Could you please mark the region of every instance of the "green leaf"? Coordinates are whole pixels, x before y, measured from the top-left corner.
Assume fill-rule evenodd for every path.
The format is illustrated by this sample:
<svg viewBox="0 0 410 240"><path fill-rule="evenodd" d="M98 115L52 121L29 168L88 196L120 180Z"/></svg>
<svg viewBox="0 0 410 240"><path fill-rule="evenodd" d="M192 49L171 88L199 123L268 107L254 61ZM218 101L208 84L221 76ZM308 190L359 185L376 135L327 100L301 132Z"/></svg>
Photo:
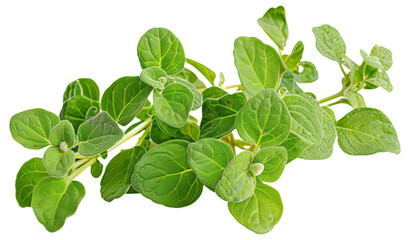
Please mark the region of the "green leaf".
<svg viewBox="0 0 410 240"><path fill-rule="evenodd" d="M54 146L59 146L61 142L65 142L67 144L68 148L72 148L74 146L75 140L75 134L74 129L72 125L69 121L65 120L63 120L53 127L50 131L50 143Z"/></svg>
<svg viewBox="0 0 410 240"><path fill-rule="evenodd" d="M220 73L220 80L218 85L220 86L218 87L222 87L225 82L225 77L223 73L221 71Z"/></svg>
<svg viewBox="0 0 410 240"><path fill-rule="evenodd" d="M78 152L83 156L93 156L103 152L107 150L114 145L122 138L124 134L112 117L105 112L101 112L95 117L85 122L79 127L78 132L78 137L79 145Z"/></svg>
<svg viewBox="0 0 410 240"><path fill-rule="evenodd" d="M207 137L219 138L224 136L234 130L235 126L235 120L239 110L241 109L246 102L246 98L244 94L239 92L239 93L230 94L217 99L208 99L203 103L202 110L202 118L200 128L200 138L209 138Z"/></svg>
<svg viewBox="0 0 410 240"><path fill-rule="evenodd" d="M344 152L350 155L370 155L379 152L385 152L400 153L400 146L395 129L389 119L379 110L371 108L356 108L350 112L337 122L336 126L339 145Z"/></svg>
<svg viewBox="0 0 410 240"><path fill-rule="evenodd" d="M103 171L103 166L99 160L95 160L97 161L92 165L91 166L91 170L90 168L91 174L94 178L99 178L101 175Z"/></svg>
<svg viewBox="0 0 410 240"><path fill-rule="evenodd" d="M248 151L243 151L234 157L225 168L223 173L222 178L218 183L216 187L216 194L221 198L226 201L231 202L239 202L243 201L251 196L254 192L256 184L256 179L249 170L252 163L252 153Z"/></svg>
<svg viewBox="0 0 410 240"><path fill-rule="evenodd" d="M203 100L202 95L196 88L194 85L187 81L183 79L176 77L169 77L168 80L168 84L173 83L178 83L183 85L190 89L192 93L194 98L193 105L191 110L195 110L200 108L202 105Z"/></svg>
<svg viewBox="0 0 410 240"><path fill-rule="evenodd" d="M285 13L285 9L281 6L275 8L270 8L264 15L264 16L258 19L258 23L272 40L273 40L280 49L284 49L287 40L289 35L288 30Z"/></svg>
<svg viewBox="0 0 410 240"><path fill-rule="evenodd" d="M51 144L49 140L51 128L59 123L59 118L54 114L46 110L37 108L38 109L33 109L24 111L14 115L11 119L9 125L11 134L14 140L16 141L26 148L33 149L40 149Z"/></svg>
<svg viewBox="0 0 410 240"><path fill-rule="evenodd" d="M108 164L101 180L101 196L105 201L109 202L126 194L131 185L131 176L135 168L135 164L139 161L142 156L146 152L144 148L139 146L135 146L134 148L123 150L112 159Z"/></svg>
<svg viewBox="0 0 410 240"><path fill-rule="evenodd" d="M49 147L44 154L43 159L43 164L50 176L57 177L61 177L66 175L69 171L73 165L75 161L75 153L71 150L65 153L61 152L59 148L57 147Z"/></svg>
<svg viewBox="0 0 410 240"><path fill-rule="evenodd" d="M388 49L381 46L376 45L375 44L369 56L364 50L361 50L361 54L363 58L365 63L377 69L379 69L383 71L386 71L390 69L393 63L392 58L392 52Z"/></svg>
<svg viewBox="0 0 410 240"><path fill-rule="evenodd" d="M277 190L265 184L260 181L258 181L253 195L249 198L242 202L237 203L231 202L228 203L229 211L238 222L250 230L254 232L259 234L263 234L269 232L277 224L281 217L283 212L283 206L281 198Z"/></svg>
<svg viewBox="0 0 410 240"><path fill-rule="evenodd" d="M258 145L262 147L276 146L282 143L287 137L290 131L291 125L291 118L288 110L285 104L275 91L272 89L266 89L248 101L238 113L236 121L236 126L238 133L243 140L249 143Z"/></svg>
<svg viewBox="0 0 410 240"><path fill-rule="evenodd" d="M338 61L342 61L342 57L346 52L346 47L344 42L341 36L337 30L326 24L319 27L316 27L312 29L316 39L316 46L319 52L324 56L332 60Z"/></svg>
<svg viewBox="0 0 410 240"><path fill-rule="evenodd" d="M163 28L152 28L145 33L141 38L138 44L137 52L142 69L153 66L157 66L161 68L166 71L168 75L178 74L184 68L185 60L185 55L183 47L181 43L178 39L172 32L167 29Z"/></svg>
<svg viewBox="0 0 410 240"><path fill-rule="evenodd" d="M154 143L160 144L169 140L176 139L186 140L190 142L198 141L199 137L199 131L200 133L199 126L195 123L188 120L186 124L181 128L174 128L164 123L157 118L153 118L152 126L150 130L150 134L151 138Z"/></svg>
<svg viewBox="0 0 410 240"><path fill-rule="evenodd" d="M179 83L171 83L165 87L164 91L161 93L154 89L153 100L153 106L156 112L156 116L165 123L171 126L176 128L180 128L184 126L188 118L189 113L192 108L194 100L194 96L189 88Z"/></svg>
<svg viewBox="0 0 410 240"><path fill-rule="evenodd" d="M393 89L393 87L390 81L389 77L386 72L383 71L372 67L371 66L367 66L365 72L365 81L367 84L371 84L377 87L379 86L386 90L386 91L391 92Z"/></svg>
<svg viewBox="0 0 410 240"><path fill-rule="evenodd" d="M182 71L175 75L177 77L184 79L189 82L193 84L197 89L205 89L206 87L206 86L193 72L188 69L184 68Z"/></svg>
<svg viewBox="0 0 410 240"><path fill-rule="evenodd" d="M194 172L201 183L214 190L216 186L222 177L223 172L226 166L232 159L234 155L230 146L226 143L220 140L211 138L206 138L194 143L191 143L188 147L188 163L190 167Z"/></svg>
<svg viewBox="0 0 410 240"><path fill-rule="evenodd" d="M198 70L212 85L214 85L214 81L216 77L216 74L211 70L207 67L202 64L188 58L186 58L186 62Z"/></svg>
<svg viewBox="0 0 410 240"><path fill-rule="evenodd" d="M282 77L286 69L282 60L278 53L270 46L265 44L257 38L251 37L240 37L235 40L234 55L235 63L242 85L247 92L253 96L265 89L269 88L278 89Z"/></svg>
<svg viewBox="0 0 410 240"><path fill-rule="evenodd" d="M209 98L219 98L228 94L229 93L219 87L215 86L212 86L212 87L205 89L202 93L203 101L204 101Z"/></svg>
<svg viewBox="0 0 410 240"><path fill-rule="evenodd" d="M333 146L336 139L336 130L334 116L333 111L331 115L327 111L332 111L330 108L324 107L322 110L323 117L322 122L322 139L320 145L312 145L306 150L301 154L300 158L304 159L313 160L320 160L329 158L333 152Z"/></svg>
<svg viewBox="0 0 410 240"><path fill-rule="evenodd" d="M124 126L130 123L143 108L152 90L152 87L146 84L137 77L122 77L114 82L104 93L101 102L101 108L113 117L115 121Z"/></svg>
<svg viewBox="0 0 410 240"><path fill-rule="evenodd" d="M319 144L321 140L322 134L321 120L318 115L316 108L307 100L303 97L298 95L286 95L283 99L288 109L292 119L292 124L291 131L300 137L300 138L308 143L315 144Z"/></svg>
<svg viewBox="0 0 410 240"><path fill-rule="evenodd" d="M64 93L63 102L65 102L77 96L82 96L86 98L91 101L94 101L99 102L99 88L97 84L91 79L85 78L80 78L70 83L67 87Z"/></svg>
<svg viewBox="0 0 410 240"><path fill-rule="evenodd" d="M314 64L310 62L306 61L301 61L300 64L303 68L302 72L293 72L294 76L296 81L300 83L311 83L316 81L317 79L318 81L318 73L316 68Z"/></svg>
<svg viewBox="0 0 410 240"><path fill-rule="evenodd" d="M83 185L79 182L75 181L71 182L65 178L55 178L49 177L44 179L35 187L32 200L32 207L39 222L50 232L54 232L60 229L64 224L66 219L75 213L79 204L85 195L85 190Z"/></svg>
<svg viewBox="0 0 410 240"><path fill-rule="evenodd" d="M298 70L298 65L300 62L302 58L304 49L304 44L300 41L298 41L295 45L291 53L284 60L284 62L288 70L289 71L293 72Z"/></svg>
<svg viewBox="0 0 410 240"><path fill-rule="evenodd" d="M350 104L353 108L357 108L366 107L366 105L364 99L362 95L354 91L348 90L343 93L343 94L349 102Z"/></svg>
<svg viewBox="0 0 410 240"><path fill-rule="evenodd" d="M299 157L305 150L311 146L311 144L307 143L302 140L296 135L292 133L290 133L288 137L280 146L282 146L286 148L287 152L287 163L289 163Z"/></svg>
<svg viewBox="0 0 410 240"><path fill-rule="evenodd" d="M350 80L350 84L348 85L354 85L360 82L362 82L363 78L363 74L361 70L359 69L362 67L360 67L353 61L349 58L347 56L343 55L343 60L344 60L346 64L345 64L350 70L350 72L348 74Z"/></svg>
<svg viewBox="0 0 410 240"><path fill-rule="evenodd" d="M193 203L198 199L202 192L203 186L199 181L192 169L189 168L187 161L187 149L189 142L181 140L170 140L155 147L146 153L136 165L131 179L132 187L146 197L157 203L170 207L184 207Z"/></svg>
<svg viewBox="0 0 410 240"><path fill-rule="evenodd" d="M292 72L287 71L283 76L283 77L281 81L279 89L280 88L284 88L288 91L293 94L299 94L303 92L303 91L297 84L295 80L294 74L290 73Z"/></svg>
<svg viewBox="0 0 410 240"><path fill-rule="evenodd" d="M64 103L60 113L60 120L67 120L71 122L76 131L82 123L88 119L90 112L88 111L96 112L98 113L100 109L100 102L92 100L82 95L77 96L73 97L68 100Z"/></svg>
<svg viewBox="0 0 410 240"><path fill-rule="evenodd" d="M282 147L271 147L262 149L257 153L253 159L253 163L259 163L263 164L264 168L262 173L258 176L262 181L267 182L274 182L278 180L283 172L287 162L287 153L286 148Z"/></svg>
<svg viewBox="0 0 410 240"><path fill-rule="evenodd" d="M25 207L30 207L32 199L32 194L36 186L40 181L49 176L49 175L43 165L42 158L33 158L23 164L19 171L17 175L15 184L16 194L16 199L20 207L24 208Z"/></svg>
<svg viewBox="0 0 410 240"><path fill-rule="evenodd" d="M154 88L163 89L167 81L167 74L164 70L159 67L155 66L154 66L143 69L139 77L141 81Z"/></svg>
<svg viewBox="0 0 410 240"><path fill-rule="evenodd" d="M151 117L149 113L149 109L150 110L152 106L150 101L148 100L147 100L144 106L141 110L136 116L139 120L143 121Z"/></svg>

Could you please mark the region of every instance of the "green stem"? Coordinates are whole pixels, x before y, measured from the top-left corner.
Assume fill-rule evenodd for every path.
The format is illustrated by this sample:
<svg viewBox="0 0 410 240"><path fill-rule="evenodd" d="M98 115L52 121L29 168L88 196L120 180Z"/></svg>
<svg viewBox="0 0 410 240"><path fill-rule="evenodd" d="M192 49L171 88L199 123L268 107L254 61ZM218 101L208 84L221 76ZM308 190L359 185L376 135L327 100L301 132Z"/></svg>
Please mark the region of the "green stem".
<svg viewBox="0 0 410 240"><path fill-rule="evenodd" d="M339 66L345 78L347 78L348 77L346 72L345 71L341 63L339 61Z"/></svg>
<svg viewBox="0 0 410 240"><path fill-rule="evenodd" d="M224 87L224 89L227 89L238 88L238 90L242 90L242 85L240 84L236 84L238 85L232 85Z"/></svg>
<svg viewBox="0 0 410 240"><path fill-rule="evenodd" d="M343 95L343 91L341 91L328 97L324 98L320 100L319 99L319 103L324 103L337 98L340 97L344 96Z"/></svg>
<svg viewBox="0 0 410 240"><path fill-rule="evenodd" d="M87 159L88 161L74 172L69 176L69 180L71 181L77 177L79 175L86 169L90 166L94 164L97 160L97 158L100 156L97 156Z"/></svg>
<svg viewBox="0 0 410 240"><path fill-rule="evenodd" d="M146 128L143 134L139 139L136 145L138 146L142 144L142 143L148 135L151 127L150 126Z"/></svg>
<svg viewBox="0 0 410 240"><path fill-rule="evenodd" d="M80 166L89 160L89 158L83 158L75 162L71 169L71 171L74 171Z"/></svg>

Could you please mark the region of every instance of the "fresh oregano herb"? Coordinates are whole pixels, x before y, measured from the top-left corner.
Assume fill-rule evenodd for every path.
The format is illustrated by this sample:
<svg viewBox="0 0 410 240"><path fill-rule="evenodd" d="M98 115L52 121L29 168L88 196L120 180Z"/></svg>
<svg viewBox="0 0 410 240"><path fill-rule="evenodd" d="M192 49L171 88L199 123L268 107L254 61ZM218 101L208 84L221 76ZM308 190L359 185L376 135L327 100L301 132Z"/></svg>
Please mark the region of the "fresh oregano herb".
<svg viewBox="0 0 410 240"><path fill-rule="evenodd" d="M268 10L257 22L277 46L277 49L254 37L239 37L233 44L234 61L241 84L225 86L225 76L220 72L217 85L215 72L201 63L187 58L180 40L168 29L152 28L143 35L137 44L137 53L142 70L138 76L126 76L114 81L101 96L97 83L88 78L81 78L69 83L63 95L63 105L59 116L43 109L32 109L18 113L10 119L11 136L24 147L37 150L47 147L41 158L33 158L25 163L18 172L15 184L17 202L22 207L32 207L37 219L50 233L59 230L68 218L75 213L85 193L84 185L74 180L88 167L93 177L101 179L101 197L109 202L126 195L130 197L145 197L156 203L169 207L179 208L191 205L200 197L204 185L227 203L230 213L243 226L258 234L267 233L277 224L283 214L283 205L279 192L267 184L279 180L287 164L296 159L316 160L330 158L336 138L341 150L350 155L368 155L380 152L400 153L400 146L396 131L387 116L378 109L367 107L371 102L366 103L361 91L380 87L391 93L393 87L387 73L393 63L391 50L376 44L370 53L360 50L363 59L359 65L346 55L346 45L340 33L333 26L325 25L313 28L317 49L324 56L334 61L341 70L341 91L319 100L312 93L306 92L299 85L315 82L319 77L315 64L303 59L305 45L299 40L289 52L284 53L289 34L284 8L280 6ZM331 107L342 103L350 105L353 109L338 121ZM111 151L132 140L134 147L120 151L117 155L111 157ZM199 108L203 117L198 121L191 112ZM234 129L242 139L235 139ZM210 83L209 87L202 81L203 77ZM192 68L196 69L201 75L197 77ZM134 141L136 134L140 138Z"/></svg>

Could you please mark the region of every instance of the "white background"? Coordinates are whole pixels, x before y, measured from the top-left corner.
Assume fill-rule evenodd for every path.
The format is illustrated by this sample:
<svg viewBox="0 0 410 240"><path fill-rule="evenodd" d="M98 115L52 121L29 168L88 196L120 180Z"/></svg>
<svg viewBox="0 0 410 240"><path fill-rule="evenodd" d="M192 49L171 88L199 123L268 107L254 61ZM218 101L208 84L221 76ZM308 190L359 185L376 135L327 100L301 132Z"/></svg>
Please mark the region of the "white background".
<svg viewBox="0 0 410 240"><path fill-rule="evenodd" d="M0 132L2 156L1 162L0 239L86 239L285 239L410 239L410 214L409 95L409 49L408 24L410 20L407 1L399 0L381 1L355 0L333 1L326 0L276 1L261 0L245 1L209 0L205 1L179 0L111 1L0 1L0 57L1 105ZM85 185L87 192L75 215L67 220L65 225L58 233L48 233L36 219L30 208L20 209L14 197L14 181L20 166L31 157L42 156L43 150L27 150L12 140L8 129L9 119L13 114L28 109L41 107L59 114L62 102L62 95L67 84L80 77L91 78L98 83L102 92L119 77L139 74L140 70L136 50L139 37L151 27L164 27L170 29L182 42L187 56L203 63L216 72L224 71L228 84L239 83L233 60L233 41L240 36L255 36L267 43L273 44L256 22L269 7L285 5L290 34L286 52L290 52L297 40L305 42L304 60L315 62L321 79L310 86L303 85L304 89L313 91L320 99L340 90L341 74L336 64L317 53L311 28L326 23L338 28L347 45L347 56L361 63L360 48L369 51L376 44L391 48L395 62L389 73L395 90L390 94L381 89L363 92L368 106L380 108L393 122L401 141L402 153L398 155L383 153L371 156L355 157L346 155L335 145L334 155L330 159L322 161L297 160L288 165L280 180L272 184L281 194L284 205L283 218L269 234L257 235L243 227L230 215L226 203L205 188L200 199L193 205L182 209L173 209L155 204L139 195L128 195L107 204L99 195L99 180L91 177L87 170L78 178ZM335 107L338 119L348 112L348 107Z"/></svg>

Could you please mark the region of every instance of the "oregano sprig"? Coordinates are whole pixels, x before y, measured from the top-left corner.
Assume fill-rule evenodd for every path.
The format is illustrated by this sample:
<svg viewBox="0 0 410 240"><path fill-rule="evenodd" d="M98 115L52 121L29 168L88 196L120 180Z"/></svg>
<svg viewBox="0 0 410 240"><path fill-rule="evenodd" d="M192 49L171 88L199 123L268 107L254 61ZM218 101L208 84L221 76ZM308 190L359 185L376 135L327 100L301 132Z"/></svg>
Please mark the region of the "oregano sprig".
<svg viewBox="0 0 410 240"><path fill-rule="evenodd" d="M186 57L182 42L166 28L154 28L147 31L138 42L137 53L142 70L139 76L127 76L117 79L103 92L101 100L99 86L90 78L81 78L70 83L64 92L62 108L59 116L46 110L37 108L18 113L10 119L11 136L24 147L36 150L47 147L41 158L35 157L24 163L16 177L16 200L21 207L32 207L37 219L50 233L59 230L68 218L74 214L85 195L85 187L75 179L88 168L95 179L101 177L101 197L106 201L111 202L127 194L136 194L168 207L179 208L191 205L201 196L204 186L225 201L231 214L241 225L258 234L268 233L279 222L283 212L283 204L279 192L268 184L276 182L284 172L286 165L297 158L309 160L327 159L331 156L336 138L341 149L349 155L369 155L380 152L400 153L400 145L396 132L390 120L378 109L367 107L360 91L381 87L390 93L393 88L387 73L392 65L392 53L387 48L376 45L370 52L360 51L363 60L360 66L346 55L346 45L338 31L327 24L313 28L317 49L322 55L338 64L341 71L341 91L318 101L313 93L303 91L299 84L313 83L320 77L314 63L303 60L304 44L299 40L289 52L284 53L289 34L284 8L280 6L267 11L257 22L278 48L265 43L255 37L239 37L234 43L234 62L241 83L224 87L225 76L220 72L218 83L217 74L204 64ZM353 109L338 121L330 107L342 103L350 105ZM128 141L135 143L134 147L122 150L114 157L110 152ZM191 112L198 109L202 110L202 118L198 121ZM212 86L208 86L200 78L205 78ZM238 134L241 139L235 139L234 129ZM197 70L202 76L197 76L192 69Z"/></svg>

